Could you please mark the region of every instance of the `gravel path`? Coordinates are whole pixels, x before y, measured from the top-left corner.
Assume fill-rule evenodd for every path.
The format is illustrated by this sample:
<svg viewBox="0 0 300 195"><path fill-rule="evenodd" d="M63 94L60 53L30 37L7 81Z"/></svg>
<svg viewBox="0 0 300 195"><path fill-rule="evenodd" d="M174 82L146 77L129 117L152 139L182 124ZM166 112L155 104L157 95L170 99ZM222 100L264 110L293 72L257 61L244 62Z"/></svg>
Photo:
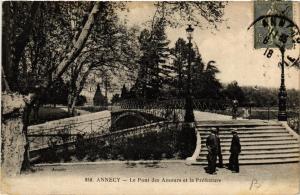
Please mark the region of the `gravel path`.
<svg viewBox="0 0 300 195"><path fill-rule="evenodd" d="M232 117L231 116L219 114L206 112L196 111L194 111L195 119L197 121L204 121L215 120L213 121L218 120L232 120Z"/></svg>
<svg viewBox="0 0 300 195"><path fill-rule="evenodd" d="M89 165L63 166L51 166L37 167L35 173L24 174L16 178L12 178L5 181L6 185L13 187L12 193L23 192L20 194L173 194L264 194L278 194L282 195L295 194L299 191L299 164L295 163L293 164L255 165L240 166L240 174L232 173L226 169L219 169L216 175L210 175L206 174L202 166L190 166L186 165L182 162L174 163L142 164L133 164L120 163Z"/></svg>

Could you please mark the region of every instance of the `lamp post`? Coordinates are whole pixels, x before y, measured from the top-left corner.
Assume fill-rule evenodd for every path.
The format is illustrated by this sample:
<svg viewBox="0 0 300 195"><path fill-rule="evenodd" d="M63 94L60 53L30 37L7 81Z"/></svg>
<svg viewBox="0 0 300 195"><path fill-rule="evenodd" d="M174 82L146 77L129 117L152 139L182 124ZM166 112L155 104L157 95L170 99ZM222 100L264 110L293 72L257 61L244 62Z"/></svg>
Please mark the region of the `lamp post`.
<svg viewBox="0 0 300 195"><path fill-rule="evenodd" d="M185 107L185 113L184 122L192 124L195 120L193 110L193 104L191 94L191 62L192 44L191 42L192 38L192 34L194 30L190 24L187 29L186 29L188 41L188 46L189 50L188 53L188 61L187 72L188 70L187 77L187 88L186 95L185 100L186 98Z"/></svg>
<svg viewBox="0 0 300 195"><path fill-rule="evenodd" d="M280 64L281 68L281 84L279 89L278 98L278 120L281 121L287 121L286 104L287 94L285 86L284 66L285 65L284 58L285 48L283 45L280 49L282 60Z"/></svg>

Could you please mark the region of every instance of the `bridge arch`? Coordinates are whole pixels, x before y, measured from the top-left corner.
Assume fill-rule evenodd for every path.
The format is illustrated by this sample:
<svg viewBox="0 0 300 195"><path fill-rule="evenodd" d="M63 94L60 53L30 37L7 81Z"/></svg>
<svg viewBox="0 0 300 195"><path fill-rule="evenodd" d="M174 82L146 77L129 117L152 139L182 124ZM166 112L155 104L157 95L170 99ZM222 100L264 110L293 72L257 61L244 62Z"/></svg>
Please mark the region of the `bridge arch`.
<svg viewBox="0 0 300 195"><path fill-rule="evenodd" d="M132 127L141 126L150 123L150 121L144 116L141 113L133 111L123 111L121 112L116 112L112 113L111 128L113 131L130 128Z"/></svg>

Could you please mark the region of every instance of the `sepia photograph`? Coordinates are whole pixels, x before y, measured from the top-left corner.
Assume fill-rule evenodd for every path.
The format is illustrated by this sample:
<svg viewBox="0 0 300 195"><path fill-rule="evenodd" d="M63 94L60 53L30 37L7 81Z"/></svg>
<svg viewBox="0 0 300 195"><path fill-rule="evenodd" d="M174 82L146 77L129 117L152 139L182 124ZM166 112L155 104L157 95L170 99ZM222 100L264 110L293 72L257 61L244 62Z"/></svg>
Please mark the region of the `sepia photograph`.
<svg viewBox="0 0 300 195"><path fill-rule="evenodd" d="M7 195L147 195L224 195L264 194L269 195L294 195L300 192L300 2L296 1L2 1L1 6L1 163L0 194Z"/></svg>

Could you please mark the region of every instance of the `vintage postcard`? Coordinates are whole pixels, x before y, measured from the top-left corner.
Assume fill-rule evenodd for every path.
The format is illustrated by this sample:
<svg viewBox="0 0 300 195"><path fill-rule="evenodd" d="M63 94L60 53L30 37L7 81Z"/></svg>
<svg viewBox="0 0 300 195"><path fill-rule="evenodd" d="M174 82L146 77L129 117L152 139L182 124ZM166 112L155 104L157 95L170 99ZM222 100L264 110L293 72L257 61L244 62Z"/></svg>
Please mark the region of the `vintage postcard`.
<svg viewBox="0 0 300 195"><path fill-rule="evenodd" d="M17 195L74 195L114 194L156 195L243 194L291 195L300 193L300 150L299 146L300 90L300 3L296 1L146 1L2 1L1 55L1 171L0 194Z"/></svg>

